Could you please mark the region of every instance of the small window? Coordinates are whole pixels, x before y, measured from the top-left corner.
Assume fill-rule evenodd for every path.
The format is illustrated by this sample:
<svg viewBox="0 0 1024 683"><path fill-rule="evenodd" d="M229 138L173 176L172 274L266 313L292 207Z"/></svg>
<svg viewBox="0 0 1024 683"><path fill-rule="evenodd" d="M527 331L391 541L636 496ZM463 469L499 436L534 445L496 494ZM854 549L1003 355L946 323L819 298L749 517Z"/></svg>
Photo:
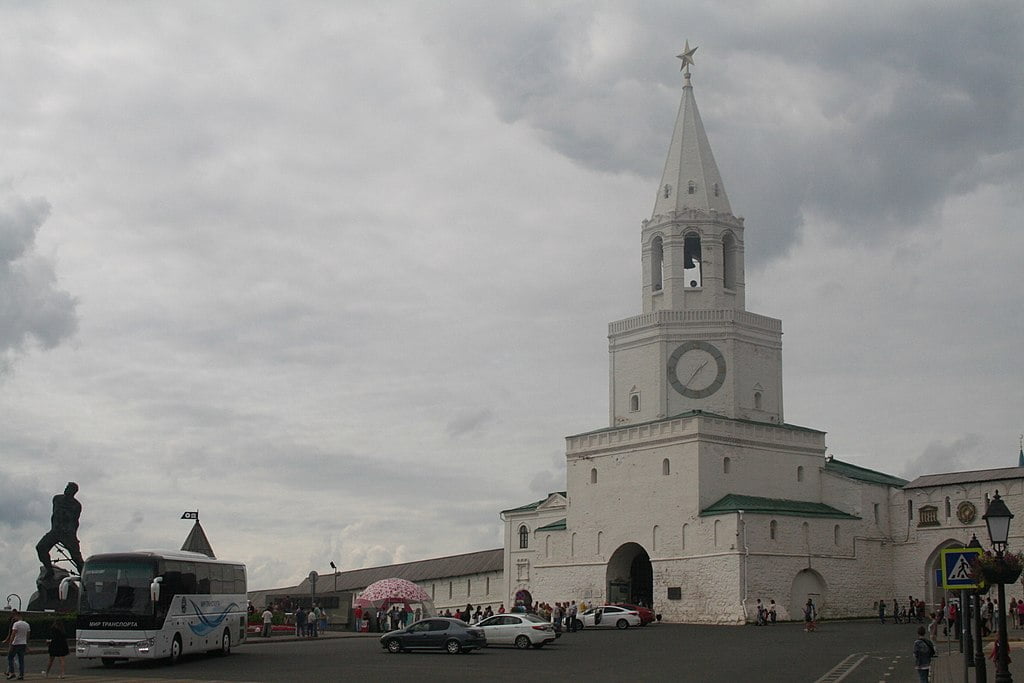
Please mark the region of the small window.
<svg viewBox="0 0 1024 683"><path fill-rule="evenodd" d="M490 595L490 577L486 577L485 582L485 593L486 595Z"/></svg>
<svg viewBox="0 0 1024 683"><path fill-rule="evenodd" d="M681 600L682 594L681 587L667 587L667 599L672 600Z"/></svg>
<svg viewBox="0 0 1024 683"><path fill-rule="evenodd" d="M672 186L669 184L665 184L663 187L663 197L668 199L671 195Z"/></svg>
<svg viewBox="0 0 1024 683"><path fill-rule="evenodd" d="M770 540L776 540L777 536L777 520L770 520L769 530Z"/></svg>
<svg viewBox="0 0 1024 683"><path fill-rule="evenodd" d="M913 521L913 501L908 499L907 504L907 512L908 520Z"/></svg>
<svg viewBox="0 0 1024 683"><path fill-rule="evenodd" d="M519 529L519 545L520 549L525 549L529 547L529 530L525 525L521 525Z"/></svg>
<svg viewBox="0 0 1024 683"><path fill-rule="evenodd" d="M662 473L665 477L670 474L670 462L668 458L663 459L662 466Z"/></svg>
<svg viewBox="0 0 1024 683"><path fill-rule="evenodd" d="M591 484L596 484L598 480L598 476L596 468L592 468L590 474L590 480Z"/></svg>
<svg viewBox="0 0 1024 683"><path fill-rule="evenodd" d="M683 524L681 532L681 549L685 551L686 545L686 540L688 528L688 524Z"/></svg>
<svg viewBox="0 0 1024 683"><path fill-rule="evenodd" d="M471 579L467 579L467 596L471 595Z"/></svg>
<svg viewBox="0 0 1024 683"><path fill-rule="evenodd" d="M731 460L728 456L723 459L723 474L730 474L731 464Z"/></svg>
<svg viewBox="0 0 1024 683"><path fill-rule="evenodd" d="M715 197L718 197L720 193L720 188L718 183L717 182L713 184L713 193Z"/></svg>
<svg viewBox="0 0 1024 683"><path fill-rule="evenodd" d="M879 524L880 520L879 507L879 503L873 503L873 516L875 524Z"/></svg>
<svg viewBox="0 0 1024 683"><path fill-rule="evenodd" d="M799 482L803 482L804 480L804 467L802 466L798 466L797 469L797 481Z"/></svg>
<svg viewBox="0 0 1024 683"><path fill-rule="evenodd" d="M839 546L840 542L840 527L837 523L834 527L834 544Z"/></svg>
<svg viewBox="0 0 1024 683"><path fill-rule="evenodd" d="M634 393L630 395L630 412L638 412L640 409L640 398L639 393Z"/></svg>
<svg viewBox="0 0 1024 683"><path fill-rule="evenodd" d="M945 497L945 517L948 519L951 515L951 501L949 497Z"/></svg>
<svg viewBox="0 0 1024 683"><path fill-rule="evenodd" d="M448 598L452 600L453 594L453 582L449 580L448 593Z"/></svg>
<svg viewBox="0 0 1024 683"><path fill-rule="evenodd" d="M696 186L694 181L689 181L688 184L688 194L693 195L691 194L695 194L695 192Z"/></svg>
<svg viewBox="0 0 1024 683"><path fill-rule="evenodd" d="M762 392L754 392L754 406L755 410L762 410Z"/></svg>

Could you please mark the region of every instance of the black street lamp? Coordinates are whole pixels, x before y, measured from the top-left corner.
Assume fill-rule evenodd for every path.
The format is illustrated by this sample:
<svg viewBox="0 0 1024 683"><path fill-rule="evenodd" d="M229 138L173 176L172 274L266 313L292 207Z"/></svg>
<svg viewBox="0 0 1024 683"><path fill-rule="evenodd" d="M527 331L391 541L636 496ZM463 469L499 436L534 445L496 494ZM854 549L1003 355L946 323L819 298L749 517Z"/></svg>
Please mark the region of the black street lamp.
<svg viewBox="0 0 1024 683"><path fill-rule="evenodd" d="M335 562L331 561L330 566L334 572L334 592L337 593L337 584L338 570Z"/></svg>
<svg viewBox="0 0 1024 683"><path fill-rule="evenodd" d="M983 516L985 520L992 545L995 550L997 559L1000 563L1004 561L1004 554L1007 544L1010 522L1014 516L996 491ZM1008 682L1012 683L1012 676L1008 669L1008 639L1006 623L1005 590L1001 579L997 584L998 594L998 656L996 662L995 682L999 683Z"/></svg>
<svg viewBox="0 0 1024 683"><path fill-rule="evenodd" d="M969 665L973 664L976 670L976 682L981 683L987 682L987 668L985 658L981 621L980 590L971 591L974 596L973 615L974 629L976 636L974 644L976 648L971 662L970 642L968 639L967 653ZM965 547L978 550L981 554L982 547L975 534L972 534L971 540ZM968 622L968 635L970 635L971 626Z"/></svg>

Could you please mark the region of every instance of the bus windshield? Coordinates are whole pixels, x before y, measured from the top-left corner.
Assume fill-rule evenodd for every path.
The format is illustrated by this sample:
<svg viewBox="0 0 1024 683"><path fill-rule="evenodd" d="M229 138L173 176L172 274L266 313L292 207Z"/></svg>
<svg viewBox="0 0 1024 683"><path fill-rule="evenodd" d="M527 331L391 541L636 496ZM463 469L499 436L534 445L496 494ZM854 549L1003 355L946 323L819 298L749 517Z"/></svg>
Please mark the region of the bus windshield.
<svg viewBox="0 0 1024 683"><path fill-rule="evenodd" d="M102 561L87 563L81 576L81 593L80 612L84 614L98 614L109 613L141 615L150 615L154 612L150 594L150 586L155 574L155 567L153 563L134 561Z"/></svg>

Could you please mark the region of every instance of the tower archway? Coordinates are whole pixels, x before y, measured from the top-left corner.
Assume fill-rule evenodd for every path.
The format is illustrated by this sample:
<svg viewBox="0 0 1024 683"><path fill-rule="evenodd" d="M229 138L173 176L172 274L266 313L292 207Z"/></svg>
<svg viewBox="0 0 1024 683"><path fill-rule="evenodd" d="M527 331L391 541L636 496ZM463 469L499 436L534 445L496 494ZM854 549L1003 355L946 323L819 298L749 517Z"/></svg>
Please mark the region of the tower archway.
<svg viewBox="0 0 1024 683"><path fill-rule="evenodd" d="M949 548L964 548L964 541L955 539L948 539L936 545L925 561L923 583L926 593L925 600L930 609L934 609L946 598L953 597L953 593L948 594L936 580L937 573L940 571L942 563L942 551Z"/></svg>
<svg viewBox="0 0 1024 683"><path fill-rule="evenodd" d="M792 584L789 609L791 619L802 619L803 609L808 599L812 599L816 608L819 612L827 605L827 585L822 576L816 571L812 569L804 569L796 574Z"/></svg>
<svg viewBox="0 0 1024 683"><path fill-rule="evenodd" d="M627 543L620 546L610 557L606 571L607 598L609 603L620 602L650 606L653 602L653 572L649 555L643 547L636 543Z"/></svg>

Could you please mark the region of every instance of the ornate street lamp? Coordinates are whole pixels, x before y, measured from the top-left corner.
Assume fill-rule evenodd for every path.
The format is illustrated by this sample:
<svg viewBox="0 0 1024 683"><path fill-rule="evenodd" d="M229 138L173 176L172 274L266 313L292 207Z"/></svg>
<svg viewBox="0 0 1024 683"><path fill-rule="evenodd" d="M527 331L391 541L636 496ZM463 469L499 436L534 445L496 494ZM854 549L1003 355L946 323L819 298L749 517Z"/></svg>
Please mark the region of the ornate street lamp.
<svg viewBox="0 0 1024 683"><path fill-rule="evenodd" d="M1010 522L1014 516L996 491L983 516L985 520L992 545L995 550L997 561L1002 562L1008 538ZM1008 669L1008 639L1006 623L1005 590L1001 579L997 584L998 594L998 653L995 678L996 683L1012 682L1012 676Z"/></svg>

